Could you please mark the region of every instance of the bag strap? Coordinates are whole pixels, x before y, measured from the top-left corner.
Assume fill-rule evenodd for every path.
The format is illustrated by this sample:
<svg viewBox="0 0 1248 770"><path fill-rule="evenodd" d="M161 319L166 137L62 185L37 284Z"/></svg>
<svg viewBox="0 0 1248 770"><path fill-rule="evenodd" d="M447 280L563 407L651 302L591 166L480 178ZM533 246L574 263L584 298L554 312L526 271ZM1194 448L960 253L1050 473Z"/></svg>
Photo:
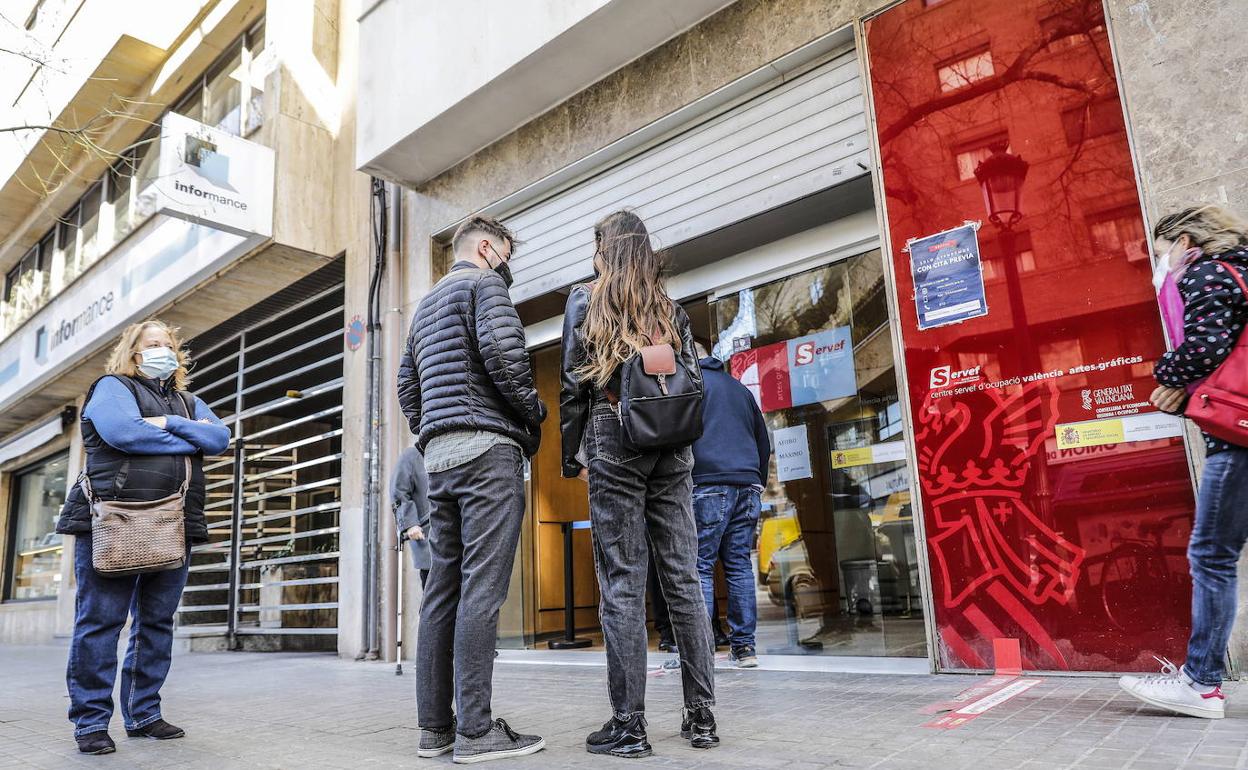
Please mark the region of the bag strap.
<svg viewBox="0 0 1248 770"><path fill-rule="evenodd" d="M97 500L90 482L88 474L85 469L80 473L79 484L86 497L89 506L93 505Z"/></svg>
<svg viewBox="0 0 1248 770"><path fill-rule="evenodd" d="M1224 267L1231 275L1238 284L1243 294L1246 303L1248 301L1248 287L1239 270L1231 265L1227 262L1222 260L1213 260L1218 264Z"/></svg>

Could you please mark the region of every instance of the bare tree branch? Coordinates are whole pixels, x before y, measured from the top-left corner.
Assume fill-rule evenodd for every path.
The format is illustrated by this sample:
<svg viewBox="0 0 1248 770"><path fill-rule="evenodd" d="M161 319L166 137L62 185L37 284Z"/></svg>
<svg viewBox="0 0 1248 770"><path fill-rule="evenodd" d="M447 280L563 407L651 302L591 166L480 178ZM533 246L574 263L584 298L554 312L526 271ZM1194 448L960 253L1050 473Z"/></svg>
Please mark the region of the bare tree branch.
<svg viewBox="0 0 1248 770"><path fill-rule="evenodd" d="M1067 24L1054 28L1048 35L1038 38L1020 52L1006 69L999 74L977 81L963 88L948 92L909 108L897 121L881 130L879 136L879 145L884 145L927 116L973 100L996 91L1018 81L1028 79L1052 83L1066 88L1077 87L1077 91L1087 89L1048 73L1032 71L1026 69L1033 58L1056 40L1078 34L1087 34L1089 23L1085 20L1080 24Z"/></svg>

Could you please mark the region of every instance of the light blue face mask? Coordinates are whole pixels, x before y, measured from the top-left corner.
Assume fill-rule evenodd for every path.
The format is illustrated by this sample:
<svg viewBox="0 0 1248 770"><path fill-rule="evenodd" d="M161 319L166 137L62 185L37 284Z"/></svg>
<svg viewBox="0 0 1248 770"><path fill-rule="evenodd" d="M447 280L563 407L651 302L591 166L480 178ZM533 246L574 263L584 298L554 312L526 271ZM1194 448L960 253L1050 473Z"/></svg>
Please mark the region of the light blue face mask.
<svg viewBox="0 0 1248 770"><path fill-rule="evenodd" d="M165 380L177 370L179 364L177 357L173 350L167 347L145 349L141 351L142 361L138 366L138 370L145 376L161 381Z"/></svg>

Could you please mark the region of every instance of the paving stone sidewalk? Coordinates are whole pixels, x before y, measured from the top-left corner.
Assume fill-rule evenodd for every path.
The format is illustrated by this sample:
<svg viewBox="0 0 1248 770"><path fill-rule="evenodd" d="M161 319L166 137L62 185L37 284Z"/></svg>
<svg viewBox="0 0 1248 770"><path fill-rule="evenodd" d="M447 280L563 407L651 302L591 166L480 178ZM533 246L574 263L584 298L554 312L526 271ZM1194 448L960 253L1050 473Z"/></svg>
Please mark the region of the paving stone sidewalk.
<svg viewBox="0 0 1248 770"><path fill-rule="evenodd" d="M721 748L697 752L679 738L679 675L657 675L649 680L648 714L654 758L628 761L590 756L583 749L584 736L608 718L603 669L595 666L563 666L502 662L496 667L495 711L519 730L543 733L549 748L532 757L489 764L502 769L615 767L730 768L802 770L827 767L934 768L1248 768L1248 690L1232 684L1229 695L1245 694L1222 722L1165 716L1125 698L1110 679L1052 678L956 730L936 730L921 726L931 718L918 712L923 706L946 700L977 681L959 676L892 676L726 670L717 674ZM0 647L0 768L270 768L451 767L450 757L422 761L415 757L414 675L395 676L393 664L357 663L325 655L240 653L178 655L164 693L165 717L189 731L186 739L164 743L126 738L117 713L111 731L120 749L113 756L78 756L65 715L63 647Z"/></svg>

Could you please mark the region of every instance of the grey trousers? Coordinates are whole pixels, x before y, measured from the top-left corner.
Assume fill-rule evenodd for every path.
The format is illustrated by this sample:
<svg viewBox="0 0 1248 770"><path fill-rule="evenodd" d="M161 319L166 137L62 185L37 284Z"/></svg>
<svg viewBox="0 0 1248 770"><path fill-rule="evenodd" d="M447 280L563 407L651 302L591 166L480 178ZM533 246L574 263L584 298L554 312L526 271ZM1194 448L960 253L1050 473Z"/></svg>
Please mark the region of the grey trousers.
<svg viewBox="0 0 1248 770"><path fill-rule="evenodd" d="M430 473L432 566L423 596L417 644L417 682L418 724L425 729L449 728L454 718L452 700L458 709L458 733L475 738L491 729L492 678L499 612L506 598L525 507L522 452L513 445L497 445L472 461L444 472Z"/></svg>

